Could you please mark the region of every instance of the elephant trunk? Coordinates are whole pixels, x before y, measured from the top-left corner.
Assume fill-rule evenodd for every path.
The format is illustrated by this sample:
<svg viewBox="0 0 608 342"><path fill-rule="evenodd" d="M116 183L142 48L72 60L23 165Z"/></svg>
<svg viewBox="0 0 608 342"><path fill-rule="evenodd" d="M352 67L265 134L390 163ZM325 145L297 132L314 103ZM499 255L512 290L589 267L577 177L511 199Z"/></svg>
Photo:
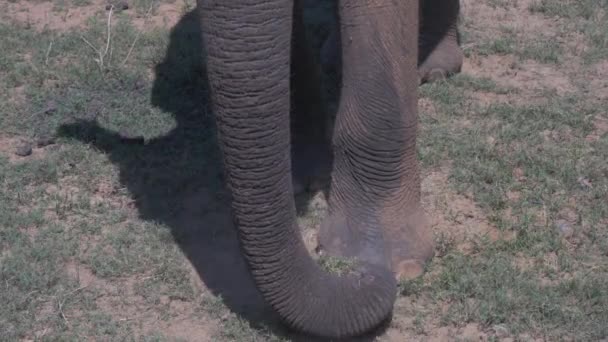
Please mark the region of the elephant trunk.
<svg viewBox="0 0 608 342"><path fill-rule="evenodd" d="M265 299L291 327L306 333L326 337L343 337L361 334L374 328L391 314L396 294L396 281L391 271L381 266L360 263L354 272L340 276L323 271L308 253L302 241L296 222L296 213L291 178L289 109L290 103L290 47L293 1L279 0L199 0L204 41L208 52L207 65L211 94L218 127L218 135L226 172L227 185L232 195L232 208L243 251L256 284Z"/></svg>

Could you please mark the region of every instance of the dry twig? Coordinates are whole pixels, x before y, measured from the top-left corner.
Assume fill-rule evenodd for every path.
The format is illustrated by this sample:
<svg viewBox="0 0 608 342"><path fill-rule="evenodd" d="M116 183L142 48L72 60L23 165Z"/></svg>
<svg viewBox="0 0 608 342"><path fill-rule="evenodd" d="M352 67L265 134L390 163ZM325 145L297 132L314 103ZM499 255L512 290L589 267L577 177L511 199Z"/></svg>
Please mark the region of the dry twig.
<svg viewBox="0 0 608 342"><path fill-rule="evenodd" d="M107 29L106 46L104 51L97 48L91 43L83 36L80 36L83 41L97 53L98 57L94 59L98 64L101 70L104 66L104 59L107 55L110 48L111 36L111 20L114 6L112 5L109 10L107 22Z"/></svg>
<svg viewBox="0 0 608 342"><path fill-rule="evenodd" d="M151 3L149 8L144 17L144 22L143 27L139 29L135 38L132 43L126 56L121 65L124 66L128 60L133 50L136 43L141 35L141 34L146 23L153 8L154 4L154 3L155 2Z"/></svg>

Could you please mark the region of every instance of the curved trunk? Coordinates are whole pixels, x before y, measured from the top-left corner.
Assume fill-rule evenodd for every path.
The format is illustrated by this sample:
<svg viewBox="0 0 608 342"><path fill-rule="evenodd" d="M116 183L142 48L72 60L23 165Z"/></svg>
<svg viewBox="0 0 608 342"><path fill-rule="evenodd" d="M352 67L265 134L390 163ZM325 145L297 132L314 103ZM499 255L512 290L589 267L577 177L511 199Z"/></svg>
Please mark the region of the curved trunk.
<svg viewBox="0 0 608 342"><path fill-rule="evenodd" d="M228 187L232 195L232 208L243 251L255 281L263 296L289 325L306 333L328 337L340 337L361 334L375 327L391 314L396 294L396 282L392 272L378 266L362 263L354 272L342 277L323 271L309 255L301 239L297 224L291 179L289 115L290 71L290 47L293 0L199 0L204 38L208 53L207 65L214 111L217 118L219 140L225 165Z"/></svg>

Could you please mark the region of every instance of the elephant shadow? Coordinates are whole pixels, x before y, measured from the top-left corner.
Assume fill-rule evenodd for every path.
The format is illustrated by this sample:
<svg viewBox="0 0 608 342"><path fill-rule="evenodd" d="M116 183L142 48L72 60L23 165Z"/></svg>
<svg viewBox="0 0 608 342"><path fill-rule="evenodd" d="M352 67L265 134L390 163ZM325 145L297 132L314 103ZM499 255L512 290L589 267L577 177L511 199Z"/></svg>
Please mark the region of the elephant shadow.
<svg viewBox="0 0 608 342"><path fill-rule="evenodd" d="M189 261L206 288L214 295L222 298L223 302L231 311L247 321L256 329L269 329L274 333L292 340L313 341L314 339L293 333L280 324L279 318L263 300L252 279L242 255L230 213L229 196L225 188L213 114L208 107L207 83L199 17L196 9L185 14L171 31L169 44L164 59L154 67L155 78L150 99L152 105L174 116L175 127L167 134L144 141L140 138L130 138L102 127L95 121L77 121L62 125L58 131L58 136L82 141L104 152L119 169L120 183L130 192L141 218L148 221L162 223L170 229L174 240ZM310 194L297 197L298 212L303 211L310 198Z"/></svg>

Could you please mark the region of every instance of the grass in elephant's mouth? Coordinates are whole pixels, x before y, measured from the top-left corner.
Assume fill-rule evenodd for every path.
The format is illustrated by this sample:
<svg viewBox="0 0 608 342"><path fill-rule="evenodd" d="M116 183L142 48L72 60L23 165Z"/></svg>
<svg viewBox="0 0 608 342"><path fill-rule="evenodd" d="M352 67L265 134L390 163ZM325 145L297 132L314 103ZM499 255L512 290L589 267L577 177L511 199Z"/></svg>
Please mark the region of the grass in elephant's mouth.
<svg viewBox="0 0 608 342"><path fill-rule="evenodd" d="M135 10L113 13L110 47L102 62L98 57L107 44L105 0L65 1L54 7L43 1L35 2L57 14L56 19L22 10L34 6L20 0L0 4L0 221L0 340L115 340L280 341L291 336L267 321L267 310L250 282L234 241L213 135L212 121L200 104L204 96L196 20L192 14L179 21L173 35L162 26L164 14L175 15L195 3L134 1ZM392 325L380 340L502 339L599 340L608 337L608 117L606 1L491 1L463 0L463 43L468 57L462 74L447 81L421 87L419 153L423 166L423 200L437 230L438 250L424 277L401 284ZM321 260L327 270L340 273L353 268L349 260ZM310 12L312 30L322 35L327 17ZM313 232L323 205L310 206L307 230ZM47 138L58 132L54 143Z"/></svg>

